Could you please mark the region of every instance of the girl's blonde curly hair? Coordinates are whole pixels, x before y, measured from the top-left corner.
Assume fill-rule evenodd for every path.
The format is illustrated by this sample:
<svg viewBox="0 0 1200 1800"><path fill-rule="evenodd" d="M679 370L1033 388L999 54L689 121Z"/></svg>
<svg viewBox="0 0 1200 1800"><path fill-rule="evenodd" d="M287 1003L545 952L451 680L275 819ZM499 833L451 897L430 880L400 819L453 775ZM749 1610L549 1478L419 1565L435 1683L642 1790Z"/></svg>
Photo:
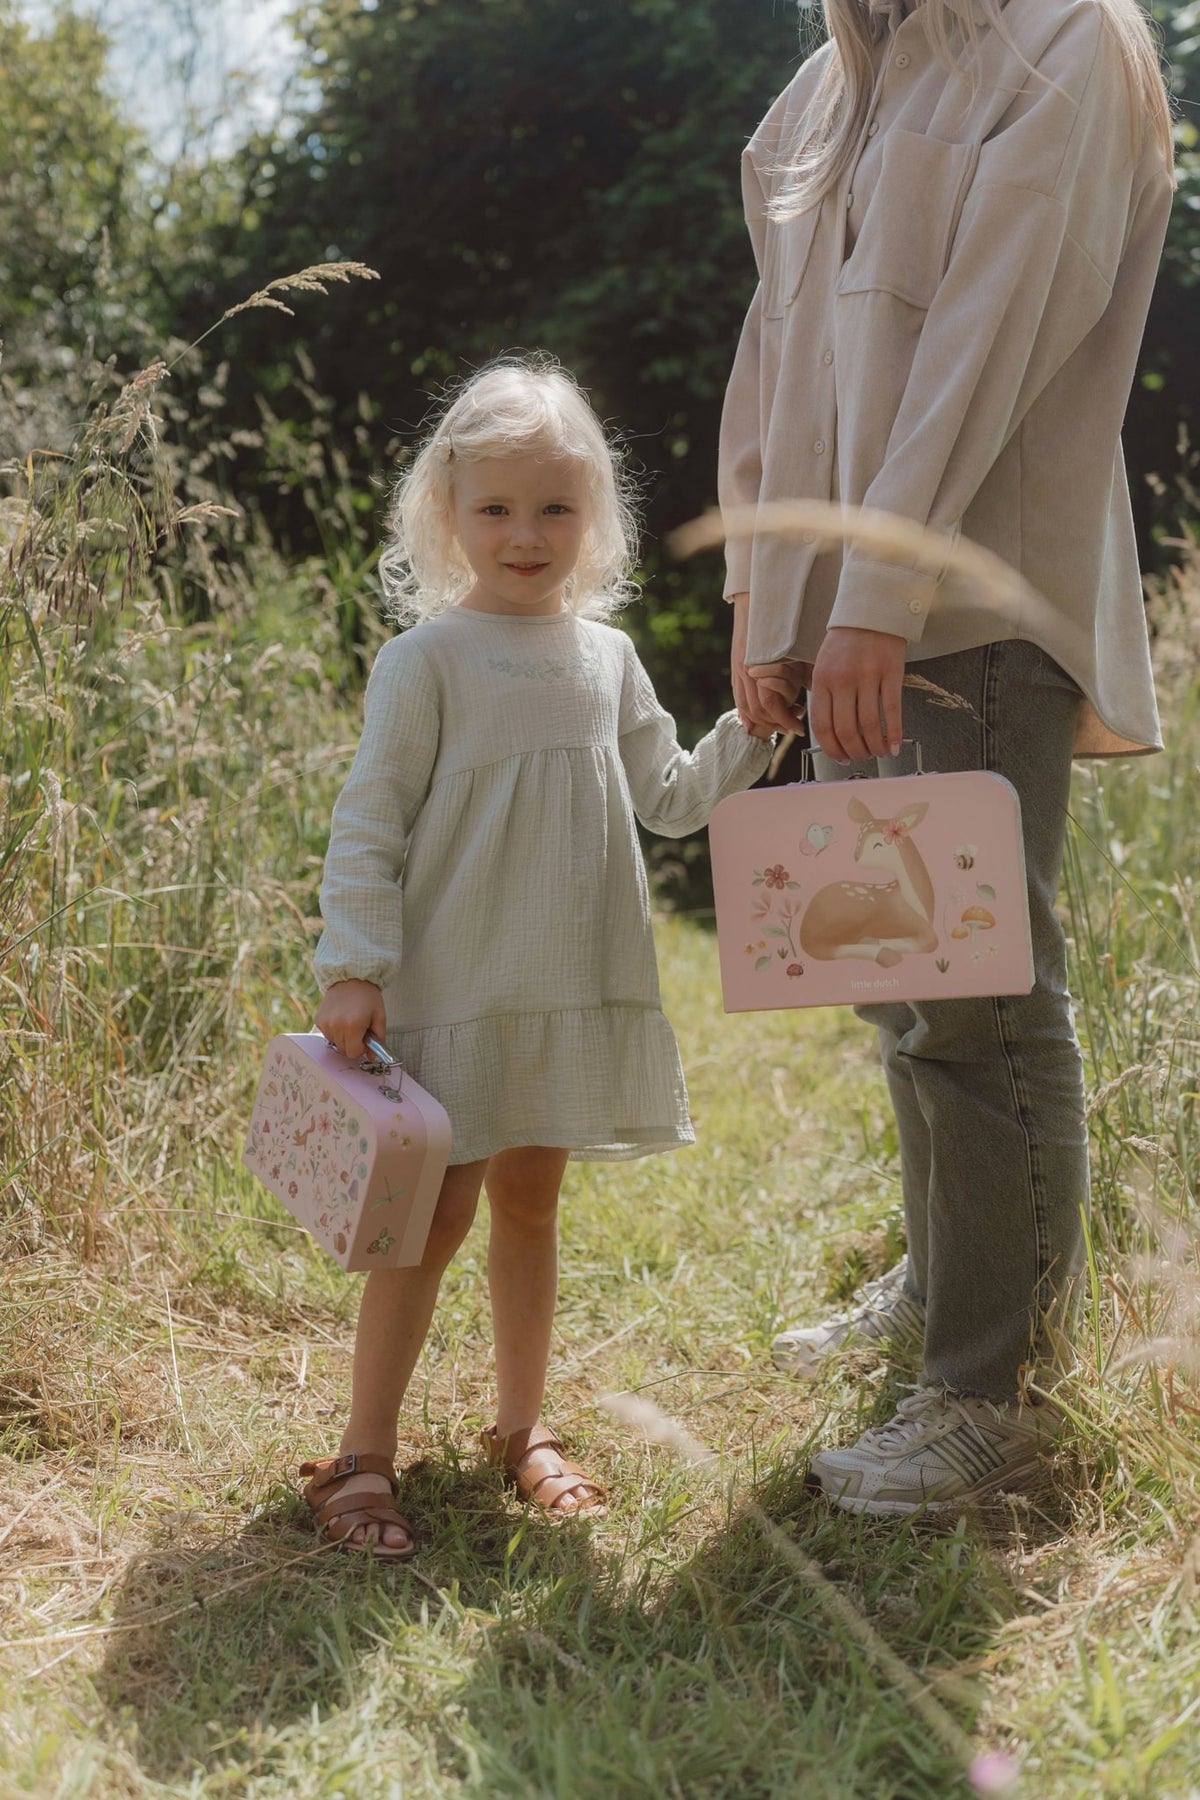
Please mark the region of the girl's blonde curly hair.
<svg viewBox="0 0 1200 1800"><path fill-rule="evenodd" d="M456 467L465 462L496 457L563 455L581 464L590 505L577 565L564 587L564 604L580 617L607 619L637 593L630 576L636 559L638 534L633 489L619 448L610 442L578 383L552 359L505 357L474 374L459 387L422 442L394 490L389 504L380 572L388 612L403 625L432 617L463 600L476 580L455 533L452 502Z"/></svg>

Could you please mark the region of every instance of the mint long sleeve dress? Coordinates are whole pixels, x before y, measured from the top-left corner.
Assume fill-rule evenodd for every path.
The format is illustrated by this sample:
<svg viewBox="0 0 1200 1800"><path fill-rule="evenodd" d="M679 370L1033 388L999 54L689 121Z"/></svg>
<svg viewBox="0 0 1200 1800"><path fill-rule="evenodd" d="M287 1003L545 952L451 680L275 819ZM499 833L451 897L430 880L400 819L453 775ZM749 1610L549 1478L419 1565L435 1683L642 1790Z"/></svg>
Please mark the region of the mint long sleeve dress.
<svg viewBox="0 0 1200 1800"><path fill-rule="evenodd" d="M321 988L350 977L375 982L385 994L388 1047L450 1113L454 1163L472 1161L514 1145L555 1145L586 1159L626 1159L694 1140L677 1045L660 1003L647 881L634 820L674 837L702 828L719 798L747 787L764 772L771 751L727 712L691 754L682 749L626 634L565 613L520 618L453 607L390 641L379 654L368 685L362 739L334 813L321 893L324 928L314 961Z"/></svg>

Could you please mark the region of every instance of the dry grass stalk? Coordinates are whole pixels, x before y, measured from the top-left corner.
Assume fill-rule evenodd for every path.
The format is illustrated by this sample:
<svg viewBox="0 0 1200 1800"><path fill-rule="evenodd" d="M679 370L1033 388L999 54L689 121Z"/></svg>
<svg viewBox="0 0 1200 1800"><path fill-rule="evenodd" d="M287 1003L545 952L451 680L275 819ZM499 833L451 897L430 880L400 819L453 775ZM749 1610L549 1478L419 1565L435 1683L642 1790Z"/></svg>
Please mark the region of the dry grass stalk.
<svg viewBox="0 0 1200 1800"><path fill-rule="evenodd" d="M927 579L953 572L973 581L995 602L1012 607L1024 606L1035 594L1015 571L997 556L961 536L955 538L882 510L799 498L731 508L724 513L715 509L675 530L669 541L673 553L682 558L707 548L719 547L729 538L771 536L831 548L843 543L871 553L883 561L911 566L915 574Z"/></svg>
<svg viewBox="0 0 1200 1800"><path fill-rule="evenodd" d="M347 284L354 279L379 279L378 273L366 265L352 260L313 265L293 274L273 280L241 302L226 310L218 323L222 323L245 311L256 308L271 308L295 317L293 310L277 297L280 293L306 292L327 295L329 283Z"/></svg>
<svg viewBox="0 0 1200 1800"><path fill-rule="evenodd" d="M861 1649L886 1680L904 1693L909 1703L948 1750L970 1771L980 1759L971 1740L932 1692L893 1651L840 1587L836 1586L813 1559L805 1555L752 1498L744 1506L777 1553L809 1586L833 1622ZM613 1417L650 1441L673 1451L715 1484L721 1477L720 1458L659 1407L642 1396L625 1393L600 1395L599 1403ZM986 1759L996 1758L997 1752L984 1752Z"/></svg>

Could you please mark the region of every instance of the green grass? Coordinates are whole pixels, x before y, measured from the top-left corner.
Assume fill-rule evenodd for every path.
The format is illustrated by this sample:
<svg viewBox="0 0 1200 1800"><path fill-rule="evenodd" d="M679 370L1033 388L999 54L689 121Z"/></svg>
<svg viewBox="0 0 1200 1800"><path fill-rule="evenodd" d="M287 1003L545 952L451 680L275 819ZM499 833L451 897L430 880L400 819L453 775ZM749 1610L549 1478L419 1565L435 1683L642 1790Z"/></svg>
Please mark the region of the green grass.
<svg viewBox="0 0 1200 1800"><path fill-rule="evenodd" d="M266 1035L307 1022L315 888L328 813L356 733L346 594L258 549L193 560L208 583L209 623L181 624L171 596L170 502L146 476L140 538L120 547L121 598L103 600L108 539L77 521L117 505L94 444L73 474L8 473L26 508L0 611L0 1386L0 1796L75 1797L623 1800L639 1796L923 1800L963 1794L972 1753L1001 1746L1021 1758L1029 1800L1200 1795L1200 1289L1195 1174L1200 1158L1200 1022L1195 873L1200 807L1195 568L1157 606L1170 751L1163 757L1079 772L1065 906L1093 1110L1092 1280L1067 1453L1047 1495L936 1529L833 1514L802 1487L807 1456L888 1412L909 1372L849 1360L813 1389L774 1373L765 1349L780 1324L819 1313L892 1263L902 1243L894 1130L869 1033L844 1011L723 1016L710 931L678 915L657 927L666 1001L681 1038L700 1143L673 1156L570 1170L563 1202L563 1275L547 1412L612 1496L606 1519L554 1529L522 1512L475 1456L492 1403L482 1221L453 1265L401 1430L407 1505L423 1542L411 1569L380 1569L317 1547L294 1484L298 1460L334 1445L346 1404L356 1284L321 1256L238 1165L239 1139ZM648 1399L719 1459L703 1467L617 1422L602 1402L613 1391Z"/></svg>
<svg viewBox="0 0 1200 1800"><path fill-rule="evenodd" d="M564 1202L563 1294L548 1410L614 1496L606 1520L553 1530L524 1514L475 1461L473 1433L490 1415L482 1225L454 1265L403 1430L408 1504L425 1545L412 1571L382 1570L315 1550L291 1481L299 1456L330 1447L344 1406L356 1283L322 1260L235 1168L229 1138L204 1179L179 1182L183 1212L134 1219L86 1265L57 1244L8 1264L9 1412L3 1466L11 1531L0 1549L8 1690L0 1758L5 1793L39 1795L654 1796L937 1796L965 1792L961 1755L933 1731L766 1532L764 1514L828 1579L975 1744L1004 1743L1026 1755L1030 1795L1187 1795L1200 1777L1190 1714L1200 1673L1194 1614L1196 1433L1177 1424L1184 1475L1175 1492L1136 1435L1122 1442L1120 1409L1145 1404L1145 1371L1107 1385L1091 1369L1080 1381L1089 1421L1076 1456L1045 1503L935 1531L834 1515L801 1488L806 1450L885 1408L897 1377L853 1362L814 1392L772 1373L763 1350L780 1321L820 1306L893 1254L897 1189L894 1146L867 1034L842 1012L722 1017L710 935L678 919L659 928L665 990L682 1039L701 1139L696 1149L626 1167L573 1169ZM612 1388L643 1392L722 1457L720 1482L622 1432L596 1404Z"/></svg>

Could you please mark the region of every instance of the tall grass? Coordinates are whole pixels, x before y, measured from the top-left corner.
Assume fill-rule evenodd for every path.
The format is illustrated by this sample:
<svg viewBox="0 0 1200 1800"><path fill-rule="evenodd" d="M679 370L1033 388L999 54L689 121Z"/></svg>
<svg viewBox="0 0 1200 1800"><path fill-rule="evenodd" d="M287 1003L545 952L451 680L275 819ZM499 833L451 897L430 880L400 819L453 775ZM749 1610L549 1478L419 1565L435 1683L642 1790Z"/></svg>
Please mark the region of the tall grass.
<svg viewBox="0 0 1200 1800"><path fill-rule="evenodd" d="M343 1406L353 1284L321 1259L236 1166L242 1125L266 1035L308 1022L316 891L330 808L353 746L356 698L371 642L368 551L348 536L331 563L292 567L187 484L186 449L154 419L159 367L140 374L88 417L69 456L30 456L4 469L0 516L0 971L0 1462L13 1503L0 1532L0 1618L12 1643L3 1668L26 1679L0 1746L0 1787L21 1794L411 1794L942 1796L962 1790L964 1732L1025 1754L1036 1795L1183 1795L1200 1777L1187 1743L1197 1660L1186 1636L1200 1562L1200 1277L1197 1273L1200 1053L1196 846L1200 824L1200 559L1190 549L1153 603L1168 752L1077 774L1065 907L1089 1086L1095 1173L1090 1304L1069 1397L1078 1430L1053 1502L936 1537L826 1514L799 1489L806 1448L890 1406L896 1389L856 1366L802 1396L764 1362L771 1332L884 1267L897 1250L897 1153L881 1081L861 1030L839 1013L722 1019L706 935L680 920L660 925L665 987L683 1042L702 1145L687 1157L577 1173L569 1194L554 1401L615 1496L596 1541L536 1532L458 1454L488 1402L480 1255L472 1239L449 1280L406 1436L424 1455L411 1481L429 1550L406 1586L314 1555L284 1478L301 1451L319 1449ZM599 1388L643 1389L725 1457L722 1481L657 1462L593 1411ZM931 1698L923 1715L888 1672L897 1656ZM944 1743L921 1719L953 1717ZM789 1563L774 1531L805 1546Z"/></svg>
<svg viewBox="0 0 1200 1800"><path fill-rule="evenodd" d="M200 1143L230 1140L254 1041L280 1019L294 1023L307 1001L306 941L327 813L347 752L347 695L359 685L363 666L346 629L347 584L335 585L323 564L289 569L262 541L241 542L226 528L232 509L177 492L181 445L162 441L154 398L168 371L158 362L89 413L69 454L31 453L0 471L9 491L0 502L0 977L5 1029L0 1056L0 1160L4 1229L19 1247L52 1233L88 1257L125 1212L156 1204ZM348 599L361 610L366 649L373 635L361 563Z"/></svg>

